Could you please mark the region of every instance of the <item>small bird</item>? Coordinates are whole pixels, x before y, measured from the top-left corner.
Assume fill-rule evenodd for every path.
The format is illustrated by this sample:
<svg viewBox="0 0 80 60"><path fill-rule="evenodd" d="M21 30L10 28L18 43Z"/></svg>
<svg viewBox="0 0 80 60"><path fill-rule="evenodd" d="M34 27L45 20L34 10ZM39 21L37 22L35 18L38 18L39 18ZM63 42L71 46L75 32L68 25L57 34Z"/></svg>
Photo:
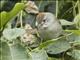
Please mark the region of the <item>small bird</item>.
<svg viewBox="0 0 80 60"><path fill-rule="evenodd" d="M63 30L61 25L58 20L55 16L56 15L51 14L53 13L47 12L40 12L42 13L38 13L38 15L36 17L36 25L41 38L44 40L54 39L60 36L61 35L62 35Z"/></svg>

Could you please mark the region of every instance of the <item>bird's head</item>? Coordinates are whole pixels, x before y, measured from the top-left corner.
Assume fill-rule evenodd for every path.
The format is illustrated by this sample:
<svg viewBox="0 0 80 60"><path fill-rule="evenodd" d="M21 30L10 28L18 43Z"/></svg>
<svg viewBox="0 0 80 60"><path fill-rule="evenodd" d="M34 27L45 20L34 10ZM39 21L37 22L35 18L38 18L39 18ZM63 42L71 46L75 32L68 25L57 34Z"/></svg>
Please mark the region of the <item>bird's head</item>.
<svg viewBox="0 0 80 60"><path fill-rule="evenodd" d="M36 18L36 26L38 26L40 28L45 28L49 27L54 24L57 20L57 18L51 13L45 12L47 13L43 12L41 13L39 13Z"/></svg>

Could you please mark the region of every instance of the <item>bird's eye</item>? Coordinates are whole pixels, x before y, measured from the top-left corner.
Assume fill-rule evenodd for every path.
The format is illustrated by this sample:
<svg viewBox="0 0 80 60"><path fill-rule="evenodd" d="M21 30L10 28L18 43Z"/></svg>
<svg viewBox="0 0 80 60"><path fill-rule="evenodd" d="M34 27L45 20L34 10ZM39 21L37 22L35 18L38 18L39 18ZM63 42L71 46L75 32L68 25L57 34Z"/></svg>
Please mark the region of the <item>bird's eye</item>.
<svg viewBox="0 0 80 60"><path fill-rule="evenodd" d="M44 23L46 20L43 20Z"/></svg>

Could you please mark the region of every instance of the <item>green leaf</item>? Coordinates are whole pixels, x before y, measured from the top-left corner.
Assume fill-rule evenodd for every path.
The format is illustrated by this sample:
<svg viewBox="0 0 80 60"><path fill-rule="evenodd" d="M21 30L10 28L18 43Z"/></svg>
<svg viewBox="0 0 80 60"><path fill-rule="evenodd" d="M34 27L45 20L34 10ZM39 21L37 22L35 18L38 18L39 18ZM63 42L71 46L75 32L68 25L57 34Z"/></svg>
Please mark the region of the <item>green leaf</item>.
<svg viewBox="0 0 80 60"><path fill-rule="evenodd" d="M32 58L32 60L48 60L48 58L47 54L45 50L36 50L31 52L30 53L30 54Z"/></svg>
<svg viewBox="0 0 80 60"><path fill-rule="evenodd" d="M19 13L24 7L24 3L16 3L16 4L13 9L9 12L4 11L0 13L0 17L1 17L0 21L1 25L0 24L0 29L10 20L15 16L18 14L16 13Z"/></svg>
<svg viewBox="0 0 80 60"><path fill-rule="evenodd" d="M65 38L65 37L62 38L57 40L57 39L50 40L41 44L39 47L39 49L45 49L48 53L53 54L57 54L65 51L71 48L70 44L69 43Z"/></svg>
<svg viewBox="0 0 80 60"><path fill-rule="evenodd" d="M74 41L75 41L75 42L80 40L80 35L72 34L68 36L68 39Z"/></svg>
<svg viewBox="0 0 80 60"><path fill-rule="evenodd" d="M24 3L16 3L16 4L13 9L9 12L8 13L9 16L8 16L7 20L10 20L11 19L18 13L22 10L24 9L25 5Z"/></svg>
<svg viewBox="0 0 80 60"><path fill-rule="evenodd" d="M0 49L0 60L30 60L29 57L29 56L26 52L25 48L18 44L12 45L10 45L6 43L2 43L0 47L1 51Z"/></svg>
<svg viewBox="0 0 80 60"><path fill-rule="evenodd" d="M80 47L80 35L72 34L67 37L70 43L74 45L72 46L78 46L79 45Z"/></svg>
<svg viewBox="0 0 80 60"><path fill-rule="evenodd" d="M74 58L76 60L80 60L80 50L74 50L76 49L72 50L74 51L67 53Z"/></svg>
<svg viewBox="0 0 80 60"><path fill-rule="evenodd" d="M6 43L1 43L1 40L0 42L0 60L11 60L10 50L8 44Z"/></svg>
<svg viewBox="0 0 80 60"><path fill-rule="evenodd" d="M48 60L61 60L61 58L60 58L48 57Z"/></svg>
<svg viewBox="0 0 80 60"><path fill-rule="evenodd" d="M52 43L55 43L56 40L59 40L57 39L53 39L42 43L38 48L41 49L45 48L47 46Z"/></svg>
<svg viewBox="0 0 80 60"><path fill-rule="evenodd" d="M74 23L75 23L77 28L80 29L80 14L78 14L74 19Z"/></svg>
<svg viewBox="0 0 80 60"><path fill-rule="evenodd" d="M0 21L1 25L0 23L0 28L1 30L2 25L3 27L6 22L7 12L4 11L0 13Z"/></svg>
<svg viewBox="0 0 80 60"><path fill-rule="evenodd" d="M12 29L6 29L3 31L3 35L6 39L11 40L15 39L25 33L25 30L20 28L16 28Z"/></svg>
<svg viewBox="0 0 80 60"><path fill-rule="evenodd" d="M67 21L68 20L60 19L61 25L73 25L75 23L71 22Z"/></svg>
<svg viewBox="0 0 80 60"><path fill-rule="evenodd" d="M73 34L80 35L80 30L64 30L67 32L72 32Z"/></svg>

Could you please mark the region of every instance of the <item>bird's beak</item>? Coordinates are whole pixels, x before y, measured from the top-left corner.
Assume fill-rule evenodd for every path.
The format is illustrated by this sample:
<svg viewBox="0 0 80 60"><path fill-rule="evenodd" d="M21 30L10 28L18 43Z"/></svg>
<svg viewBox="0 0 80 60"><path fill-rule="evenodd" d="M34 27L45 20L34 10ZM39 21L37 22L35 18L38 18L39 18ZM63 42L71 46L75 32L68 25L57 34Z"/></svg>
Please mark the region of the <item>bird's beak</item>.
<svg viewBox="0 0 80 60"><path fill-rule="evenodd" d="M38 26L38 22L36 22L36 26Z"/></svg>

